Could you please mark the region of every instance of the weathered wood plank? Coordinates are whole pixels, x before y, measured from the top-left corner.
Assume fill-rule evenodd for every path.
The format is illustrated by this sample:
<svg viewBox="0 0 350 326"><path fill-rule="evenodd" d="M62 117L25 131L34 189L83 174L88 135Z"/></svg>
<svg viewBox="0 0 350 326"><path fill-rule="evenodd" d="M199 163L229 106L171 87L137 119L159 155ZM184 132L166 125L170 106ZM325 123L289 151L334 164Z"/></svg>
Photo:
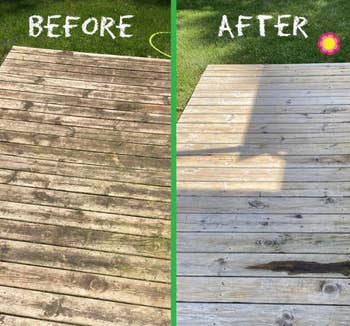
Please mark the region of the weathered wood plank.
<svg viewBox="0 0 350 326"><path fill-rule="evenodd" d="M339 197L350 196L350 182L346 181L333 182L329 182L331 174L326 178L326 174L320 173L321 178L325 178L326 182L315 182L312 180L308 181L304 179L298 182L297 178L302 178L302 174L295 174L290 170L284 171L286 175L279 173L279 170L270 172L272 177L265 181L259 181L262 177L253 173L247 179L243 173L252 172L248 169L245 169L238 181L204 181L200 182L190 181L182 181L177 183L177 193L179 197L191 196L194 201L198 197L210 196L219 197L247 197L251 196L260 197L322 197L326 196L331 197ZM237 169L238 174L241 169ZM181 180L186 180L184 176ZM308 171L303 170L304 173Z"/></svg>
<svg viewBox="0 0 350 326"><path fill-rule="evenodd" d="M31 158L19 156L15 156L16 154L8 151L9 155L4 155L0 154L0 168L16 171L24 171L29 172L80 178L105 181L118 182L136 183L144 185L166 186L165 192L169 190L170 182L170 171L157 171L157 175L152 171L129 168L107 167L109 166L94 165L75 163L71 163L62 161Z"/></svg>
<svg viewBox="0 0 350 326"><path fill-rule="evenodd" d="M128 215L143 217L168 219L170 214L170 207L169 203L158 201L151 201L144 199L136 199L120 197L114 197L103 195L95 195L61 191L56 190L38 189L31 187L26 187L0 184L0 200L31 204L74 209Z"/></svg>
<svg viewBox="0 0 350 326"><path fill-rule="evenodd" d="M117 102L114 108L105 108L97 106L81 106L59 103L59 104L44 102L42 102L42 98L38 97L37 100L29 100L16 98L16 94L21 95L21 93L15 91L3 90L0 95L1 97L1 107L4 108L31 111L40 111L51 113L63 114L69 116L88 116L92 114L98 118L113 119L122 119L124 116L124 120L140 120L147 123L150 117L158 117L153 122L165 123L169 124L169 121L165 118L170 116L170 111L165 109L164 105L157 105L122 102ZM7 94L7 96L3 96L3 92Z"/></svg>
<svg viewBox="0 0 350 326"><path fill-rule="evenodd" d="M36 91L24 91L16 90L15 86L9 89L2 89L0 94L1 98L22 100L25 101L40 102L44 103L70 105L70 106L91 107L114 110L118 110L119 107L124 108L124 110L128 107L136 107L137 110L153 110L156 112L163 110L167 110L168 106L167 104L160 105L139 103L132 99L128 101L118 101L106 99L95 99L61 95L53 93L44 93L40 92L40 89ZM0 72L3 72L3 66L0 67Z"/></svg>
<svg viewBox="0 0 350 326"><path fill-rule="evenodd" d="M170 302L169 292L170 288L168 284L136 280L117 277L98 275L84 272L70 271L3 262L0 262L0 271L1 269L0 281L1 285L6 286L64 294L68 293L72 295L119 302L129 303L138 305L151 306L162 308L169 308Z"/></svg>
<svg viewBox="0 0 350 326"><path fill-rule="evenodd" d="M329 144L302 144L302 146L296 146L293 144L271 144L267 143L255 144L233 145L229 143L223 144L178 144L178 149L182 155L186 154L191 155L199 154L204 155L213 155L234 153L238 153L243 156L249 156L258 155L262 153L269 153L277 155L347 155L350 150L350 143L336 143L334 142Z"/></svg>
<svg viewBox="0 0 350 326"><path fill-rule="evenodd" d="M87 92L87 90L96 91L102 91L107 94L109 92L115 93L119 93L157 96L163 99L165 97L169 97L170 91L169 89L157 87L147 86L139 86L120 84L107 84L95 82L79 81L74 81L70 79L64 79L59 76L56 78L52 77L46 78L27 75L7 74L5 73L0 76L0 80L4 82L11 82L18 83L33 84L51 87L62 87L66 89L72 89L72 93L73 91L79 92L85 89L85 95Z"/></svg>
<svg viewBox="0 0 350 326"><path fill-rule="evenodd" d="M88 82L90 81L100 83L106 83L119 85L120 83L127 84L131 84L135 86L143 86L141 87L149 86L163 88L169 90L170 88L170 80L165 79L139 78L132 78L128 77L116 76L111 75L107 76L95 74L86 74L79 72L64 71L63 79L79 80ZM33 76L47 78L55 78L59 75L58 71L46 70L41 70L33 69L29 67L21 66L8 66L2 65L0 68L1 73Z"/></svg>
<svg viewBox="0 0 350 326"><path fill-rule="evenodd" d="M178 124L178 132L185 132L222 133L243 133L247 134L254 133L263 133L261 134L270 133L288 133L297 134L301 128L303 133L315 133L319 134L321 132L342 133L350 131L350 123L326 123L316 123L303 125L287 123L271 124L256 123L248 125L246 124L210 124L194 123L190 124L182 123Z"/></svg>
<svg viewBox="0 0 350 326"><path fill-rule="evenodd" d="M239 134L225 133L221 134L215 133L207 133L203 135L199 132L195 133L182 133L178 141L179 146L177 147L181 148L181 144L199 144L204 142L207 144L235 144L244 146L246 144L295 144L295 146L302 144L321 144L342 143L346 143L350 142L350 133L310 133L312 134L302 133L302 127L301 132L297 135L280 133L266 134L253 133L248 135L243 133Z"/></svg>
<svg viewBox="0 0 350 326"><path fill-rule="evenodd" d="M45 94L54 94L80 98L102 99L106 99L120 101L132 102L150 104L158 104L160 105L169 104L169 97L167 96L132 93L114 92L109 92L98 90L93 90L73 88L60 86L58 87L54 86L42 85L40 81L36 83L32 83L28 84L20 80L14 81L6 81L0 80L0 89L5 90L12 90L33 92Z"/></svg>
<svg viewBox="0 0 350 326"><path fill-rule="evenodd" d="M30 326L34 324L40 326L55 326L74 325L78 325L76 324L55 322L53 322L42 320L23 317L7 315L2 313L0 313L0 321L4 324L2 325L13 326Z"/></svg>
<svg viewBox="0 0 350 326"><path fill-rule="evenodd" d="M146 257L136 256L128 254L120 254L96 251L89 249L80 249L69 247L63 247L55 245L50 245L10 240L0 239L0 260L6 262L13 262L23 264L48 267L75 271L88 272L96 274L115 276L143 280L154 281L166 283L170 283L170 264L169 260Z"/></svg>
<svg viewBox="0 0 350 326"><path fill-rule="evenodd" d="M261 105L257 106L253 105L249 106L239 105L228 106L212 105L207 105L193 106L189 105L186 107L186 111L189 115L198 114L218 114L216 115L225 114L244 114L253 114L258 117L258 116L266 114L308 114L324 114L330 116L340 113L344 114L350 111L349 105L316 105L309 104L302 106L295 106L291 107L287 105L275 106L269 106Z"/></svg>
<svg viewBox="0 0 350 326"><path fill-rule="evenodd" d="M347 123L349 114L338 113L333 115L323 114L310 114L306 112L299 114L260 114L257 116L253 116L250 114L202 114L200 118L200 123L224 123L233 124L240 123L238 124L264 123L268 124L277 123L297 123L301 124L308 123L323 123L327 122L332 123ZM186 114L182 119L182 123L194 123L199 122L198 119L199 117L195 114Z"/></svg>
<svg viewBox="0 0 350 326"><path fill-rule="evenodd" d="M114 94L118 93L129 94L133 94L137 96L143 95L144 96L150 95L154 97L155 96L163 101L161 104L163 104L164 100L169 97L170 89L158 87L146 86L141 86L127 85L122 83L118 84L107 84L100 82L91 82L80 80L76 80L60 78L60 76L54 77L46 77L48 78L28 75L22 75L7 73L2 73L0 77L1 81L5 82L24 83L30 85L38 85L58 88L63 87L66 89L72 89L68 92L79 92L83 91L83 95L88 95L89 91L94 93L97 92L102 92L106 94L110 93ZM164 111L159 111L159 114L165 115L168 113Z"/></svg>
<svg viewBox="0 0 350 326"><path fill-rule="evenodd" d="M329 76L323 74L323 76L317 76L315 79L315 76L280 76L282 77L275 76L251 77L247 76L223 77L224 76L216 77L209 77L203 76L200 81L204 84L220 83L218 84L234 83L243 84L247 83L256 85L261 84L279 85L283 83L314 83L316 78L316 82L329 82L331 77L331 82L335 83L339 82L346 83L350 80L350 76L341 74L337 75Z"/></svg>
<svg viewBox="0 0 350 326"><path fill-rule="evenodd" d="M82 118L77 124L81 126L74 126L74 119L61 118L61 116L46 116L44 123L40 121L41 117L37 117L33 118L29 115L23 114L24 115L19 114L18 118L22 118L24 120L18 120L15 118L10 119L0 118L0 127L3 132L3 130L31 133L36 133L39 135L47 135L59 137L65 137L103 141L126 142L140 144L157 145L161 145L165 146L169 144L169 135L150 132L146 131L149 129L144 129L145 132L133 132L131 127L123 126L123 122L121 125L120 130L113 130L113 128L110 124L97 121L97 125L92 125L92 120ZM61 124L55 124L55 121L59 121ZM6 118L11 118L11 117L6 115ZM2 111L0 108L0 116Z"/></svg>
<svg viewBox="0 0 350 326"><path fill-rule="evenodd" d="M262 198L258 197L201 197L197 196L195 201L189 197L182 197L178 202L178 207L182 213L268 213L291 213L289 214L321 213L328 214L326 213L343 214L349 212L350 198L346 197L330 197L326 196L319 198L282 197L280 198L272 197L266 197Z"/></svg>
<svg viewBox="0 0 350 326"><path fill-rule="evenodd" d="M204 233L178 233L178 252L190 252L213 253L217 252L224 253L306 253L350 254L350 240L349 234L331 233L210 233L208 232Z"/></svg>
<svg viewBox="0 0 350 326"><path fill-rule="evenodd" d="M298 279L292 278L242 278L236 277L232 278L228 277L223 278L219 277L197 277L195 283L191 277L183 277L179 276L177 282L181 284L178 291L178 300L189 302L200 302L204 300L207 302L217 302L228 303L232 302L249 303L267 303L290 304L329 304L350 305L349 293L350 287L347 280L341 279L325 279L302 278Z"/></svg>
<svg viewBox="0 0 350 326"><path fill-rule="evenodd" d="M266 90L262 89L252 90L251 91L245 90L227 91L229 90L221 91L212 91L208 92L200 90L196 90L193 94L192 98L221 98L219 97L228 98L251 98L255 99L270 98L289 98L320 97L347 97L349 89L344 87L343 89L339 88L335 89L319 90L309 90L305 89L299 90L288 90L272 89Z"/></svg>
<svg viewBox="0 0 350 326"><path fill-rule="evenodd" d="M306 254L241 254L227 253L223 254L217 253L178 253L178 275L183 276L220 276L225 277L229 276L250 277L294 277L298 278L303 277L325 277L348 278L350 271L350 260L348 255Z"/></svg>
<svg viewBox="0 0 350 326"><path fill-rule="evenodd" d="M47 293L43 292L0 286L0 311L7 314L22 315L24 314L29 317L55 321L81 324L91 326L113 326L117 324L122 325L149 326L161 326L169 324L170 316L169 310L156 308L109 302L93 299Z"/></svg>
<svg viewBox="0 0 350 326"><path fill-rule="evenodd" d="M147 171L169 171L170 163L170 159L140 157L134 156L91 152L54 148L42 146L26 145L18 144L14 145L9 143L0 142L0 152L4 155L13 155L25 158L34 159L50 160L60 162L91 165L96 167L96 169L102 167L127 168L132 169L143 169Z"/></svg>
<svg viewBox="0 0 350 326"><path fill-rule="evenodd" d="M307 71L308 70L318 69L323 70L333 70L331 71L342 69L350 68L349 63L343 62L345 63L338 62L336 63L314 63L280 64L248 64L250 65L244 64L210 64L207 66L207 70L230 70L228 71L242 70L247 71L264 69L265 70L281 70L285 71L286 69Z"/></svg>
<svg viewBox="0 0 350 326"><path fill-rule="evenodd" d="M329 167L327 168L336 167L348 167L350 162L350 154L342 155L321 155L323 156L316 155L312 156L308 155L297 156L293 155L275 155L263 154L256 156L248 156L244 157L237 153L224 154L218 155L183 156L179 151L177 159L177 165L180 167L191 167L195 168L202 167L208 167L206 168L215 167L240 168L244 167L249 168L280 168L284 167L293 168L314 168ZM201 160L197 160L199 156Z"/></svg>
<svg viewBox="0 0 350 326"><path fill-rule="evenodd" d="M189 104L192 105L238 105L273 105L277 106L282 105L291 105L289 106L298 105L296 106L304 105L309 103L316 104L338 105L345 104L350 104L350 96L338 97L335 96L331 97L316 97L312 98L306 97L293 97L292 94L288 97L282 98L270 98L272 97L262 98L259 97L255 98L232 98L228 97L212 98L205 97L199 98L194 97L190 99Z"/></svg>
<svg viewBox="0 0 350 326"><path fill-rule="evenodd" d="M177 216L177 227L179 232L253 232L257 233L264 232L307 232L305 233L319 232L350 233L350 215L346 213L341 215L327 213L323 214L268 214L261 213L255 214L251 213L235 214L210 214L206 213L198 214L186 214L180 212Z"/></svg>
<svg viewBox="0 0 350 326"><path fill-rule="evenodd" d="M1 201L0 214L0 218L11 219L21 221L34 222L66 226L81 227L82 225L87 229L108 231L147 236L156 236L169 238L170 234L170 221L165 219L145 218L127 215L116 214L96 212L92 212L80 209L72 209L57 207L46 206L6 201Z"/></svg>
<svg viewBox="0 0 350 326"><path fill-rule="evenodd" d="M170 113L162 109L157 112L153 112L153 108L149 110L138 109L137 105L132 106L132 105L126 103L123 108L122 104L118 110L89 107L74 107L67 105L60 105L49 103L34 102L9 98L9 99L1 98L1 107L2 109L26 111L69 116L89 117L104 120L121 120L150 122L162 124L170 124L169 119ZM101 121L99 122L103 123L105 122Z"/></svg>
<svg viewBox="0 0 350 326"><path fill-rule="evenodd" d="M109 63L119 61L123 62L123 64L128 62L134 64L140 63L143 65L160 66L170 71L170 63L168 59L152 58L145 57L125 56L112 55L108 54L93 53L70 51L39 48L16 46L16 45L12 47L12 51L17 52L29 54L39 54L53 56L58 56L64 58L72 58L70 57L79 58L95 58L101 61Z"/></svg>
<svg viewBox="0 0 350 326"><path fill-rule="evenodd" d="M257 326L286 325L301 326L307 325L314 326L322 326L337 325L346 326L350 318L350 311L348 306L323 306L321 307L313 305L288 305L246 304L224 304L202 303L178 303L177 307L178 311L178 321L180 325L187 326L211 326L214 324L222 326L231 326L233 322L241 326Z"/></svg>
<svg viewBox="0 0 350 326"><path fill-rule="evenodd" d="M28 61L33 61L47 63L66 64L77 66L88 66L114 69L132 71L142 71L158 73L170 73L170 65L156 64L147 62L147 60L140 60L132 62L124 59L120 56L113 59L115 60L102 60L96 57L88 56L78 56L74 55L68 56L53 54L49 55L40 51L26 51L15 49L7 55L7 58Z"/></svg>
<svg viewBox="0 0 350 326"><path fill-rule="evenodd" d="M243 90L261 91L266 90L271 90L271 83L264 83L260 84L259 82L245 82L239 83L238 80L223 84L213 83L208 80L204 83L200 82L196 87L196 91L206 91L210 90L217 91L224 91L222 90L234 91L238 89ZM287 83L273 84L273 89L288 90L322 90L326 91L330 89L347 89L348 87L347 82L340 81L336 82L325 80L322 81L314 80L314 82L301 81L299 82Z"/></svg>
<svg viewBox="0 0 350 326"><path fill-rule="evenodd" d="M25 222L21 221L13 221L0 219L1 230L0 231L0 237L6 239L41 243L46 244L83 249L89 249L108 252L143 256L157 258L169 259L170 244L168 239L157 237L148 237L94 230L84 229L77 227L59 226Z"/></svg>
<svg viewBox="0 0 350 326"><path fill-rule="evenodd" d="M161 81L169 81L169 72L151 72L147 71L135 70L127 70L112 68L106 68L98 66L94 66L84 65L83 68L77 64L73 65L64 63L54 63L46 62L44 66L41 62L33 61L29 56L27 60L15 59L10 56L7 56L3 64L4 66L9 68L14 67L22 67L31 69L39 71L43 70L47 70L54 71L64 74L68 72L78 73L86 75L101 75L107 77L109 76L116 77L135 79L155 79Z"/></svg>
<svg viewBox="0 0 350 326"><path fill-rule="evenodd" d="M181 180L194 182L200 180L203 182L226 182L244 182L240 189L239 186L237 190L244 189L244 184L246 183L271 182L269 183L284 182L327 182L332 181L345 182L350 181L350 167L327 168L329 167L306 169L300 168L296 169L292 168L288 168L288 160L286 160L284 167L282 162L280 168L246 168L229 168L225 167L221 168L211 168L204 167L196 168L182 168L178 174ZM279 185L276 190L276 185L273 189L277 191L283 188L283 185ZM266 187L267 192L272 188ZM214 169L217 174L213 173ZM212 195L216 195L213 191ZM264 189L263 187L259 188L260 189Z"/></svg>
<svg viewBox="0 0 350 326"><path fill-rule="evenodd" d="M147 157L166 158L170 156L169 150L168 146L140 144L124 141L114 141L87 139L78 139L74 137L62 137L55 135L43 135L35 133L13 131L5 130L7 131L0 130L0 142L41 146L53 148L60 148L78 150L83 150L89 152L131 155Z"/></svg>
<svg viewBox="0 0 350 326"><path fill-rule="evenodd" d="M207 70L203 73L202 78L209 77L232 77L233 72L235 77L247 77L264 78L262 79L277 77L277 78L286 77L313 77L315 80L318 76L322 77L326 76L330 78L334 77L343 76L350 76L350 70L348 66L347 68L337 69L318 69L320 68L313 69L309 68L304 70L292 68L293 69L286 69L276 70L272 69L252 70L251 71L243 70L230 71L224 70Z"/></svg>
<svg viewBox="0 0 350 326"><path fill-rule="evenodd" d="M281 69L290 68L295 69L299 68L304 70L307 69L311 69L318 68L322 69L331 68L349 68L349 63L345 62L337 62L333 63L319 62L315 63L312 62L308 63L280 63L248 64L250 65L244 64L209 64L207 67L208 70L215 69L220 69L218 70L224 69L233 70L238 69L251 70L263 68L270 69Z"/></svg>
<svg viewBox="0 0 350 326"><path fill-rule="evenodd" d="M35 173L2 169L0 169L0 184L5 184L32 187L36 188L54 190L60 190L79 193L84 193L100 195L104 195L112 197L119 197L141 199L169 202L170 189L162 187L147 185L134 184L122 182L113 182L98 180L88 180L84 178L55 176L48 174Z"/></svg>

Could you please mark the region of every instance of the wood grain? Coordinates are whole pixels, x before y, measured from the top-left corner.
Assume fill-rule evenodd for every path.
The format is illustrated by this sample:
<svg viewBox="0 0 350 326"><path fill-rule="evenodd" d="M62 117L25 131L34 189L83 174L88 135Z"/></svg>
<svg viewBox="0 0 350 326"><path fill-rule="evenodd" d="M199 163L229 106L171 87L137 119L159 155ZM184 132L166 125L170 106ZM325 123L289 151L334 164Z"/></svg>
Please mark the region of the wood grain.
<svg viewBox="0 0 350 326"><path fill-rule="evenodd" d="M305 325L316 326L339 325L346 326L350 317L349 307L345 306L323 306L321 307L313 305L278 305L256 304L227 304L193 303L178 303L178 323L185 326L210 326L216 323L217 325L228 326L232 325L232 321L241 326L260 326L283 325L303 326Z"/></svg>
<svg viewBox="0 0 350 326"><path fill-rule="evenodd" d="M0 316L0 324L15 326L27 326L84 325L88 326L131 325L170 325L170 64L168 60L116 56L30 48L14 46L0 68Z"/></svg>
<svg viewBox="0 0 350 326"><path fill-rule="evenodd" d="M349 155L350 115L349 96L350 64L345 63L329 64L235 65L209 65L203 74L177 125L177 221L178 321L180 325L267 325L289 326L314 325L349 325L348 280L350 272L349 251L350 218L349 211Z"/></svg>

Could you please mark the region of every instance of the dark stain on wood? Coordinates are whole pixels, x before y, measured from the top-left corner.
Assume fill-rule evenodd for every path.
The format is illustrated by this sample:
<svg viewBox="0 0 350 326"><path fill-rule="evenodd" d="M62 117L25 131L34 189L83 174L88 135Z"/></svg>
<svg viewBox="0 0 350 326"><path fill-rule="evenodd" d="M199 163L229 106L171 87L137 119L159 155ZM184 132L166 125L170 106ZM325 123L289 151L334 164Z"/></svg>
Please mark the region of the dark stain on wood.
<svg viewBox="0 0 350 326"><path fill-rule="evenodd" d="M282 317L276 320L276 325L279 326L293 326L293 323L294 317L291 313L287 312L283 312Z"/></svg>
<svg viewBox="0 0 350 326"><path fill-rule="evenodd" d="M25 101L24 106L23 106L25 110L29 110L30 108L34 106L34 103L31 101Z"/></svg>
<svg viewBox="0 0 350 326"><path fill-rule="evenodd" d="M333 108L328 108L323 110L322 113L325 114L335 113L345 111L347 110L345 108L335 107L331 107Z"/></svg>
<svg viewBox="0 0 350 326"><path fill-rule="evenodd" d="M270 270L276 272L287 272L291 275L302 274L306 274L313 273L311 274L330 273L342 274L345 276L350 276L350 261L339 262L335 263L322 263L291 260L292 261L272 261L268 263L250 266L247 267L247 269L256 270Z"/></svg>
<svg viewBox="0 0 350 326"><path fill-rule="evenodd" d="M72 279L72 283L76 283L77 284L82 288L87 290L96 292L101 293L105 292L108 288L109 286L107 282L101 277L100 277L93 275L88 274L78 278L74 278Z"/></svg>
<svg viewBox="0 0 350 326"><path fill-rule="evenodd" d="M58 299L56 299L52 301L49 303L45 304L44 309L44 313L45 317L56 317L63 314L64 310L63 303L64 299L62 298Z"/></svg>
<svg viewBox="0 0 350 326"><path fill-rule="evenodd" d="M41 76L38 76L35 81L35 84L40 84L44 82L45 80L45 78Z"/></svg>
<svg viewBox="0 0 350 326"><path fill-rule="evenodd" d="M72 51L67 50L63 50L57 53L63 56L68 56L72 57L74 56L74 52Z"/></svg>
<svg viewBox="0 0 350 326"><path fill-rule="evenodd" d="M257 200L253 200L255 201L249 201L248 203L250 207L255 208L262 209L266 207L267 207L269 206L263 203L264 202Z"/></svg>
<svg viewBox="0 0 350 326"><path fill-rule="evenodd" d="M322 281L320 285L320 291L325 294L330 295L336 295L342 292L342 288L340 284L335 283L327 281Z"/></svg>
<svg viewBox="0 0 350 326"><path fill-rule="evenodd" d="M336 200L332 197L326 196L325 199L325 204L335 204L336 202Z"/></svg>

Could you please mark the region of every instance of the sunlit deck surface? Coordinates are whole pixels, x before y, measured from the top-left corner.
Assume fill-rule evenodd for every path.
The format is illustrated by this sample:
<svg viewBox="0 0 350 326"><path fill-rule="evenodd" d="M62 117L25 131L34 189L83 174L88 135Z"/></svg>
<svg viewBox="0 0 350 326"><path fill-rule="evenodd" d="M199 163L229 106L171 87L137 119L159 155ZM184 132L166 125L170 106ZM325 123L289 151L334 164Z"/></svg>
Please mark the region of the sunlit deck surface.
<svg viewBox="0 0 350 326"><path fill-rule="evenodd" d="M350 259L350 64L334 64L266 65L210 65L204 73L178 124L178 318L180 326L226 325L249 326L350 325Z"/></svg>
<svg viewBox="0 0 350 326"><path fill-rule="evenodd" d="M122 325L169 325L169 298L170 294L169 241L170 234L169 217L169 131L170 116L169 101L169 60L111 56L18 47L14 47L8 55L0 70L0 325L27 326L85 325L97 326Z"/></svg>

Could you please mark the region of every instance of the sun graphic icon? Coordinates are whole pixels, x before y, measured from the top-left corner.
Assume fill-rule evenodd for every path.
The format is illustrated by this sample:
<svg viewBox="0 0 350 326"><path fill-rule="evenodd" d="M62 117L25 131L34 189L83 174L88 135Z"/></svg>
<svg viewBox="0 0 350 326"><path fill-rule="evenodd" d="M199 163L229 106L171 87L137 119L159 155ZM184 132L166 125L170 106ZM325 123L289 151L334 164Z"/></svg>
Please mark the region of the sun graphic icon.
<svg viewBox="0 0 350 326"><path fill-rule="evenodd" d="M340 50L340 39L335 33L329 32L321 35L318 41L318 46L322 54L333 55Z"/></svg>

